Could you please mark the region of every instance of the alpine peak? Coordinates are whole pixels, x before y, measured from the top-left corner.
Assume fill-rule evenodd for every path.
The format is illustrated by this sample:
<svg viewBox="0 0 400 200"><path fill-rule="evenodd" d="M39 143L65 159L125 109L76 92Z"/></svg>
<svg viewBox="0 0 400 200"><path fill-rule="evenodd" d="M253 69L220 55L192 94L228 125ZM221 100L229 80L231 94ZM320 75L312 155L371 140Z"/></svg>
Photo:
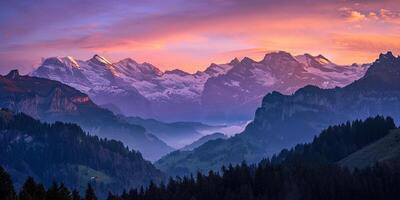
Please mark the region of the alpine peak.
<svg viewBox="0 0 400 200"><path fill-rule="evenodd" d="M255 62L255 61L248 57L244 57L241 61L242 64L251 64Z"/></svg>
<svg viewBox="0 0 400 200"><path fill-rule="evenodd" d="M239 59L236 57L228 63L230 64L228 65L236 65L236 64L240 63Z"/></svg>
<svg viewBox="0 0 400 200"><path fill-rule="evenodd" d="M283 51L279 51L275 52L268 53L264 56L264 60L263 58L262 62L266 62L268 61L281 59L290 60L295 60L291 54L287 52Z"/></svg>
<svg viewBox="0 0 400 200"><path fill-rule="evenodd" d="M385 53L382 53L380 54L378 60L376 61L391 61L396 59L396 58L391 51L388 51L388 52L384 54Z"/></svg>
<svg viewBox="0 0 400 200"><path fill-rule="evenodd" d="M97 54L95 54L91 60L90 58L90 61L97 62L98 62L105 65L111 65L111 62L109 61L105 58Z"/></svg>
<svg viewBox="0 0 400 200"><path fill-rule="evenodd" d="M5 77L9 79L15 79L19 77L20 75L18 70L16 69L12 70L11 70Z"/></svg>

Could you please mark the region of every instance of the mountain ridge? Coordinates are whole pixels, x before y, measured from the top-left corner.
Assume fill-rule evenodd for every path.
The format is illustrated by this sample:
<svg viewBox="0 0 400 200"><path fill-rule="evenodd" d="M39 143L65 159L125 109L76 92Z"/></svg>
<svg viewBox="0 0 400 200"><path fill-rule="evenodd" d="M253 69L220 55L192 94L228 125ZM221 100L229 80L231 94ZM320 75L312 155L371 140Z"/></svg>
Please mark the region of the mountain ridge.
<svg viewBox="0 0 400 200"><path fill-rule="evenodd" d="M204 70L191 74L178 69L164 72L149 63L139 63L129 58L113 63L104 58L97 55L87 61L76 60L70 57L56 57L61 62L47 62L50 58L45 60L42 65L32 72L31 75L60 81L87 93L98 105L114 103L125 115L159 119L163 121L202 120L212 118L225 118L229 115L242 120L250 118L265 93L275 90L288 93L307 84L314 84L325 87L343 86L363 75L369 65L345 66L336 65L328 60L323 63L315 61L319 63L318 67L305 65L289 53L282 51L265 54L264 60L256 61L246 57L241 60L236 58L225 64L211 64ZM327 59L322 56L314 56L309 55L308 60ZM226 99L234 100L233 104L223 105ZM248 100L237 98L244 95L249 96ZM212 105L212 102L224 102L220 105ZM285 77L282 81L280 77ZM130 104L134 101L135 105Z"/></svg>

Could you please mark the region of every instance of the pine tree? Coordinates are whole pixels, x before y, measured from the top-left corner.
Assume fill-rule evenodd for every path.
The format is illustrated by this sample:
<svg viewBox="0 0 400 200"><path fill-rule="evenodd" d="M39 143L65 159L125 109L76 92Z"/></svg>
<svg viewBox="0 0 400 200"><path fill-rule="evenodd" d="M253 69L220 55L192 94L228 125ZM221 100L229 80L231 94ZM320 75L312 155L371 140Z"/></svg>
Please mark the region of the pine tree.
<svg viewBox="0 0 400 200"><path fill-rule="evenodd" d="M0 199L3 200L14 200L16 199L16 195L11 178L9 174L0 166Z"/></svg>
<svg viewBox="0 0 400 200"><path fill-rule="evenodd" d="M114 195L110 192L108 194L107 200L118 200L119 199L118 196Z"/></svg>
<svg viewBox="0 0 400 200"><path fill-rule="evenodd" d="M77 190L73 190L72 193L72 200L81 200L81 198L79 192Z"/></svg>
<svg viewBox="0 0 400 200"><path fill-rule="evenodd" d="M58 194L58 184L55 182L54 181L51 187L50 187L46 193L46 200L55 200L57 199L59 195Z"/></svg>
<svg viewBox="0 0 400 200"><path fill-rule="evenodd" d="M19 200L41 200L45 199L46 193L43 185L39 184L36 183L32 177L28 177L21 190L19 196Z"/></svg>
<svg viewBox="0 0 400 200"><path fill-rule="evenodd" d="M97 198L93 189L91 185L89 184L88 184L85 194L85 200L97 200Z"/></svg>
<svg viewBox="0 0 400 200"><path fill-rule="evenodd" d="M61 184L58 188L58 200L72 200L72 199L71 193L68 188L66 188L64 184ZM48 200L47 198L46 200Z"/></svg>

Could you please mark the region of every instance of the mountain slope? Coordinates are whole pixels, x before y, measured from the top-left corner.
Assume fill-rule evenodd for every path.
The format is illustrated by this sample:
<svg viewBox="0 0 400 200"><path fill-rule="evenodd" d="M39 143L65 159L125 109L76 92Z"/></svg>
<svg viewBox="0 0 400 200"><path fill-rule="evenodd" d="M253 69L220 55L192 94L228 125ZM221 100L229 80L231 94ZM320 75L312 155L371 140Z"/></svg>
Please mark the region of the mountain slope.
<svg viewBox="0 0 400 200"><path fill-rule="evenodd" d="M116 192L121 192L123 188L137 187L148 184L151 180L158 182L165 180L165 175L158 170L149 162L144 160L139 152L130 151L120 142L113 140L108 140L100 139L96 136L92 136L86 135L80 127L74 124L69 124L58 122L52 124L42 123L24 114L15 114L6 110L0 110L0 165L4 166L11 174L18 188L21 186L28 176L32 176L36 179L48 186L54 181L62 182L69 187L76 188L82 191L86 188L88 182L95 186L100 194L105 194L110 190Z"/></svg>
<svg viewBox="0 0 400 200"><path fill-rule="evenodd" d="M254 121L247 126L244 132L224 141L206 143L183 157L179 152L172 153L164 157L156 163L159 168L165 171L174 171L173 166L181 166L180 171L191 171L191 167L198 162L207 169L213 169L229 163L236 163L246 160L250 162L256 162L264 157L268 157L284 148L289 148L297 144L310 141L318 132L332 124L338 124L349 120L364 119L370 116L381 115L392 116L397 123L400 119L400 88L397 84L400 80L400 57L395 58L390 52L382 55L371 66L364 77L343 88L323 89L313 86L307 86L297 91L292 95L286 95L276 92L270 93L264 97L261 107L256 110ZM207 146L206 152L212 152L212 156L201 152L203 146ZM202 155L207 155L207 159L202 159Z"/></svg>
<svg viewBox="0 0 400 200"><path fill-rule="evenodd" d="M227 139L228 137L221 133L212 133L214 134L207 135L202 137L190 144L185 146L179 150L184 151L189 151L194 149L202 145L207 142L212 140L223 139Z"/></svg>
<svg viewBox="0 0 400 200"><path fill-rule="evenodd" d="M377 116L368 118L364 121L358 120L339 125L331 126L324 130L309 143L303 144L298 144L289 150L285 149L278 154L273 156L271 159L271 163L276 164L296 164L300 163L315 164L332 164L337 162L355 152L387 136L393 130L397 128L392 118Z"/></svg>
<svg viewBox="0 0 400 200"><path fill-rule="evenodd" d="M400 153L400 130L396 130L391 133L385 137L369 145L364 148L357 151L343 159L339 161L339 165L354 169L355 168L360 168L358 169L369 167L367 166L372 166L377 163L383 163L394 164L399 165Z"/></svg>
<svg viewBox="0 0 400 200"><path fill-rule="evenodd" d="M14 70L5 76L0 76L0 107L9 109L18 112L22 112L39 119L46 121L61 121L77 123L83 128L91 134L95 134L99 136L123 141L127 145L136 150L141 151L145 158L153 160L156 159L172 150L170 147L153 135L147 133L143 127L130 124L116 117L113 113L94 104L87 95L69 86L63 84L59 82L41 78L19 75L18 71Z"/></svg>

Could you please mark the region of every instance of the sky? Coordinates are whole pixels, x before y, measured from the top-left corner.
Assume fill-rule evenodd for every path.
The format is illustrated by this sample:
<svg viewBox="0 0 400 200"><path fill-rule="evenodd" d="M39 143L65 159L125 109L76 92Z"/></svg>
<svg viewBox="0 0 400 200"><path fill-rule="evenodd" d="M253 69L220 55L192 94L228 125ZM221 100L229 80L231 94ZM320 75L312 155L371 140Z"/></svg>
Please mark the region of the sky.
<svg viewBox="0 0 400 200"><path fill-rule="evenodd" d="M308 53L315 55L321 54L339 64L366 63L374 61L381 52L391 51L396 54L400 54L400 0L361 0L357 1L347 0L187 0L142 0L120 1L50 0L25 1L4 0L0 1L0 74L16 68L27 74L40 64L44 58L55 56L71 56L83 60L88 60L95 54L99 54L114 62L129 57L139 62L150 62L164 71L177 68L190 72L204 69L212 63L226 63L236 57L241 58L246 56L256 60L261 58L268 52L280 50L288 51L294 55Z"/></svg>

